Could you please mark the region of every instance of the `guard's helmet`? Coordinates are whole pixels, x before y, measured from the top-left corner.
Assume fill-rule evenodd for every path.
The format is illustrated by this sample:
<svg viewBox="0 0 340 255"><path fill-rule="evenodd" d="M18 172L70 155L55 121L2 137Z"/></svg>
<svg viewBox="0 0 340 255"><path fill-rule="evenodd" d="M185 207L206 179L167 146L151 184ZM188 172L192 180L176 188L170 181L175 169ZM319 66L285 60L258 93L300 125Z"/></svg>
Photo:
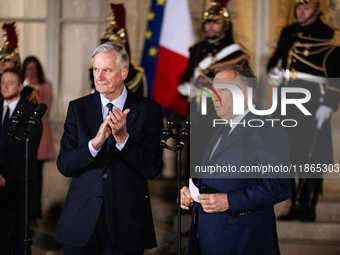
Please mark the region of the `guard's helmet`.
<svg viewBox="0 0 340 255"><path fill-rule="evenodd" d="M207 22L221 22L221 21L225 23L225 27L229 26L229 24L230 20L228 11L226 7L222 7L225 6L227 1L219 0L221 1L215 0L211 0L212 6L208 10L204 12L203 19L203 24Z"/></svg>
<svg viewBox="0 0 340 255"><path fill-rule="evenodd" d="M0 50L0 62L7 61L12 61L18 69L20 66L20 58L18 50L18 38L17 34L15 30L15 22L11 23L4 23L2 27L3 31L3 37L4 45Z"/></svg>
<svg viewBox="0 0 340 255"><path fill-rule="evenodd" d="M110 21L110 26L102 33L101 38L101 43L108 42L106 41L111 41L125 45L126 41L125 20L125 8L123 4L111 4L111 7L112 11L109 15L107 19Z"/></svg>
<svg viewBox="0 0 340 255"><path fill-rule="evenodd" d="M306 4L317 3L321 3L321 0L295 0L295 4Z"/></svg>

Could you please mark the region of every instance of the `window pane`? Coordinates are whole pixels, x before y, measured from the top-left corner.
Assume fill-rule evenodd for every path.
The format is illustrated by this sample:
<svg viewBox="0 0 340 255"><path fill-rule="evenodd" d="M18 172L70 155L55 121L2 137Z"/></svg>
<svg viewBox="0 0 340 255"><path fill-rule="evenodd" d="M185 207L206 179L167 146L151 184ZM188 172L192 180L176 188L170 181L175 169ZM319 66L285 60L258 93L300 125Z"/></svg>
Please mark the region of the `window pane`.
<svg viewBox="0 0 340 255"><path fill-rule="evenodd" d="M91 56L94 50L99 45L98 25L64 24L61 29L61 66L61 90L59 95L63 102L59 105L63 108L60 109L62 114L66 114L69 101L73 100L90 92L89 69L92 64Z"/></svg>
<svg viewBox="0 0 340 255"><path fill-rule="evenodd" d="M0 0L0 17L3 18L34 18L41 19L46 18L47 14L47 0Z"/></svg>
<svg viewBox="0 0 340 255"><path fill-rule="evenodd" d="M110 7L107 1L101 0L61 0L61 17L64 19L95 18L99 18L102 16L106 18L110 10Z"/></svg>

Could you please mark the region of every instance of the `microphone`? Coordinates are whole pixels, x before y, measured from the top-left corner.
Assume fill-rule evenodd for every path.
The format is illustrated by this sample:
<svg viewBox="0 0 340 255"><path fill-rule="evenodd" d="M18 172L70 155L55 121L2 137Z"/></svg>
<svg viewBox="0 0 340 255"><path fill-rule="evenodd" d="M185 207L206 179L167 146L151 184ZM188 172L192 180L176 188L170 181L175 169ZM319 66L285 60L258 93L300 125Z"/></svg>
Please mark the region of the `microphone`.
<svg viewBox="0 0 340 255"><path fill-rule="evenodd" d="M20 104L16 112L16 114L12 119L12 124L9 131L8 135L13 136L14 136L15 131L17 130L18 126L22 125L22 121L25 115L28 108L29 103L25 102L21 103L23 104Z"/></svg>
<svg viewBox="0 0 340 255"><path fill-rule="evenodd" d="M185 127L182 129L180 134L181 136L180 143L179 143L182 148L189 137L190 133L190 128L191 124L190 117L190 112L187 116L185 123Z"/></svg>
<svg viewBox="0 0 340 255"><path fill-rule="evenodd" d="M175 128L180 118L180 116L178 113L174 112L173 112L169 115L166 125L167 123L167 127L163 128L162 131L161 145L166 145L166 142L169 137L172 137L173 134L172 129Z"/></svg>
<svg viewBox="0 0 340 255"><path fill-rule="evenodd" d="M41 119L44 115L47 109L47 108L46 104L40 102L34 111L33 117L32 115L29 119L29 121L26 130L24 134L24 137L27 138L30 134L30 133L34 127L35 127L41 123Z"/></svg>

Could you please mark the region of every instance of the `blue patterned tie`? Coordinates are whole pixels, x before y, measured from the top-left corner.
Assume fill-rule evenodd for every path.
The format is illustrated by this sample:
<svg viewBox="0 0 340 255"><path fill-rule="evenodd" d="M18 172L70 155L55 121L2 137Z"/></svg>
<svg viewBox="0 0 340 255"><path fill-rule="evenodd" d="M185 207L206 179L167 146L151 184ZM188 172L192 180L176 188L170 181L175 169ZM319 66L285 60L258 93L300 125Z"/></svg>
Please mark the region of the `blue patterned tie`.
<svg viewBox="0 0 340 255"><path fill-rule="evenodd" d="M112 142L114 139L112 134L108 137L107 142L107 151L109 151L110 146ZM108 107L108 114L109 116L109 112L112 111L114 105L113 104L109 102L106 106Z"/></svg>
<svg viewBox="0 0 340 255"><path fill-rule="evenodd" d="M227 123L223 130L220 141L219 145L220 143L221 145L221 143L228 135L231 129L231 126L228 124Z"/></svg>

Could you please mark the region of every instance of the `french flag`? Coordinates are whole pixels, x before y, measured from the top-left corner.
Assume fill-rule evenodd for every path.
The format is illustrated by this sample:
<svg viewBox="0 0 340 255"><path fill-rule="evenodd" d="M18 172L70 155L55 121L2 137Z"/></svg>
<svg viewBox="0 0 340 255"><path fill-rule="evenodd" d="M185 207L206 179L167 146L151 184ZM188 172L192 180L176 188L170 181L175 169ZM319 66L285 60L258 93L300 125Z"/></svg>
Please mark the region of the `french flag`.
<svg viewBox="0 0 340 255"><path fill-rule="evenodd" d="M144 47L142 62L142 66L145 70L148 84L148 95L154 100L162 105L165 110L174 111L185 117L188 109L188 101L180 96L177 91L177 87L184 73L188 63L189 55L189 47L195 43L191 21L189 8L187 0L167 0L162 13L153 12L153 8L159 8L159 0L153 0L151 11L154 19L149 21L147 33L151 33L153 38L146 39ZM159 34L157 34L157 24L155 24L156 17L161 23L159 30ZM155 40L151 44L151 40Z"/></svg>

